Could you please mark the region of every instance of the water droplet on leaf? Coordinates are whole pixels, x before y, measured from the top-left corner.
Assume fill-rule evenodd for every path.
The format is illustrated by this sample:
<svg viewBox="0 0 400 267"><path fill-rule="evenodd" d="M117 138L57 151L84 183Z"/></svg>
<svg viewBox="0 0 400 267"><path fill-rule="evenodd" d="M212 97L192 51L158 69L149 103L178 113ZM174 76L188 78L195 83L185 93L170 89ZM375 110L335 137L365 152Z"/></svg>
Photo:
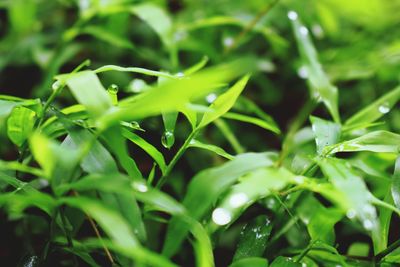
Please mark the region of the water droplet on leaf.
<svg viewBox="0 0 400 267"><path fill-rule="evenodd" d="M308 70L306 66L301 66L298 70L297 72L299 77L303 79L307 79L308 77Z"/></svg>
<svg viewBox="0 0 400 267"><path fill-rule="evenodd" d="M368 220L364 220L363 222L363 226L366 230L370 230L372 229L374 225L372 221L367 219Z"/></svg>
<svg viewBox="0 0 400 267"><path fill-rule="evenodd" d="M212 93L206 96L206 101L211 104L212 103L216 100L217 96L215 93Z"/></svg>
<svg viewBox="0 0 400 267"><path fill-rule="evenodd" d="M133 182L132 185L137 191L142 192L147 192L148 190L148 188L146 184L139 182Z"/></svg>
<svg viewBox="0 0 400 267"><path fill-rule="evenodd" d="M212 219L215 224L220 225L224 225L228 224L231 220L232 218L230 213L228 210L221 208L217 208L213 211L212 215Z"/></svg>
<svg viewBox="0 0 400 267"><path fill-rule="evenodd" d="M226 47L231 47L233 44L234 43L234 39L231 37L227 37L223 39L223 45Z"/></svg>
<svg viewBox="0 0 400 267"><path fill-rule="evenodd" d="M379 112L383 114L385 114L389 112L390 111L390 107L388 103L384 103L378 107Z"/></svg>
<svg viewBox="0 0 400 267"><path fill-rule="evenodd" d="M299 30L301 32L299 33L305 36L308 35L308 30L305 26L301 26Z"/></svg>
<svg viewBox="0 0 400 267"><path fill-rule="evenodd" d="M288 14L288 18L293 21L297 19L298 18L298 14L294 11L289 11Z"/></svg>
<svg viewBox="0 0 400 267"><path fill-rule="evenodd" d="M351 219L355 218L356 214L356 211L353 209L349 209L346 214L346 216L350 219Z"/></svg>
<svg viewBox="0 0 400 267"><path fill-rule="evenodd" d="M173 145L175 141L175 138L173 132L169 131L165 131L162 136L161 141L162 144L165 148L170 149Z"/></svg>

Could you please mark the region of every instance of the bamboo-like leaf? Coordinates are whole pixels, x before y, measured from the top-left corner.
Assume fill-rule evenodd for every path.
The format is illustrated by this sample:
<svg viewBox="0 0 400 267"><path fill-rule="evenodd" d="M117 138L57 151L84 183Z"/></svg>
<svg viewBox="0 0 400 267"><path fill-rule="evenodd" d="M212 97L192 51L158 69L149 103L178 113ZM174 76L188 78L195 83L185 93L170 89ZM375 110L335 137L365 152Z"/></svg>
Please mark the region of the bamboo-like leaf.
<svg viewBox="0 0 400 267"><path fill-rule="evenodd" d="M265 129L273 132L277 134L280 134L280 130L276 125L264 120L257 118L241 114L230 112L226 112L222 117L224 118L236 120L248 123L253 124Z"/></svg>
<svg viewBox="0 0 400 267"><path fill-rule="evenodd" d="M118 244L126 248L135 249L139 244L130 229L131 229L127 222L115 211L106 207L91 199L84 197L70 197L68 198L63 198L59 200L59 204L63 204L80 209L97 221L107 234Z"/></svg>
<svg viewBox="0 0 400 267"><path fill-rule="evenodd" d="M200 71L195 74L183 79L174 80L170 80L137 96L125 99L119 102L119 107L115 107L99 120L97 124L101 129L106 128L113 124L117 124L121 121L131 121L150 116L161 114L163 112L176 111L199 97L211 92L223 82L228 81L248 71L252 68L250 64L253 60L249 59L243 60L244 59L222 65L210 68ZM191 87L191 91L186 89ZM163 101L158 100L162 97Z"/></svg>
<svg viewBox="0 0 400 267"><path fill-rule="evenodd" d="M61 84L67 84L70 89L72 93L79 103L85 106L89 113L96 117L101 115L105 113L108 109L112 107L111 100L107 93L105 89L99 80L96 74L92 71L84 71L76 73L61 75L56 77Z"/></svg>
<svg viewBox="0 0 400 267"><path fill-rule="evenodd" d="M335 144L339 141L341 131L340 130L340 125L337 124L332 122L321 119L317 117L312 116L311 115L310 120L312 124L312 129L314 133L317 150L317 152L320 156L322 153L324 148Z"/></svg>
<svg viewBox="0 0 400 267"><path fill-rule="evenodd" d="M338 110L338 91L336 87L331 84L321 65L318 60L317 52L310 38L308 29L301 23L298 17L298 14L291 10L288 15L291 22L299 50L303 63L307 69L308 77L308 84L309 82L312 97L319 101L323 102L329 111L336 123L340 123L340 118Z"/></svg>
<svg viewBox="0 0 400 267"><path fill-rule="evenodd" d="M122 132L123 136L141 148L152 157L159 166L162 172L165 173L166 167L167 167L165 161L164 157L161 152L158 151L155 147L139 136L133 133L126 129L123 129Z"/></svg>
<svg viewBox="0 0 400 267"><path fill-rule="evenodd" d="M248 74L241 79L226 92L218 97L210 106L210 110L204 114L202 119L198 127L201 128L212 122L217 119L221 116L225 114L234 104L236 100L241 93L244 89L246 84L250 77Z"/></svg>
<svg viewBox="0 0 400 267"><path fill-rule="evenodd" d="M382 247L381 244L382 239L379 234L380 230L380 226L377 217L376 210L372 204L372 199L368 190L362 178L355 174L346 163L345 161L338 159L326 158L318 162L323 172L329 179L332 184L336 188L342 193L345 199L342 203L346 203L344 208L348 217L352 219L357 218L361 221L365 230L371 232L375 250Z"/></svg>
<svg viewBox="0 0 400 267"><path fill-rule="evenodd" d="M136 5L132 7L131 12L147 23L159 36L162 42L168 47L172 45L172 23L171 19L165 11L158 6L150 3L143 3L145 4Z"/></svg>
<svg viewBox="0 0 400 267"><path fill-rule="evenodd" d="M233 157L235 156L231 155L221 148L217 146L203 143L195 139L192 139L189 144L189 147L199 148L211 151L225 158L231 160L235 158Z"/></svg>
<svg viewBox="0 0 400 267"><path fill-rule="evenodd" d="M388 93L384 95L371 104L361 110L345 121L343 129L348 130L364 127L380 118L389 112L395 104L399 101L400 97L400 85Z"/></svg>
<svg viewBox="0 0 400 267"><path fill-rule="evenodd" d="M346 152L369 151L376 152L395 153L399 153L400 143L400 135L391 132L383 131L375 131L366 134L357 138L340 143L334 145L328 146L323 149L323 154L331 154L339 152Z"/></svg>
<svg viewBox="0 0 400 267"><path fill-rule="evenodd" d="M271 219L264 215L260 215L245 225L241 232L241 233L238 245L234 255L233 261L235 262L245 258L257 257L262 256L267 245L267 242L271 233L272 228Z"/></svg>
<svg viewBox="0 0 400 267"><path fill-rule="evenodd" d="M18 106L13 109L7 121L7 132L8 136L12 142L18 146L22 146L25 142L33 130L34 125L35 123L35 119L36 113L30 109L22 106Z"/></svg>
<svg viewBox="0 0 400 267"><path fill-rule="evenodd" d="M236 261L232 263L229 267L245 267L249 266L256 267L266 267L268 266L268 262L266 259L258 257L247 257L249 258L244 258Z"/></svg>
<svg viewBox="0 0 400 267"><path fill-rule="evenodd" d="M238 156L233 160L224 164L222 166L205 170L196 175L191 181L186 195L183 202L189 213L194 219L200 220L211 208L220 195L222 193L230 187L240 177L256 169L272 165L276 158L276 154L272 153L261 154L251 153ZM187 227L177 218L173 218L170 222L168 228L166 240L163 249L163 255L170 256L176 253L180 246L188 231Z"/></svg>
<svg viewBox="0 0 400 267"><path fill-rule="evenodd" d="M212 221L210 227L210 231L215 231L220 227L231 223L237 219L245 210L248 207L258 200L266 197L272 193L280 190L293 181L295 176L287 170L283 168L274 168L262 168L251 172L240 180L237 184L233 185L226 195L222 199L213 211L212 216Z"/></svg>

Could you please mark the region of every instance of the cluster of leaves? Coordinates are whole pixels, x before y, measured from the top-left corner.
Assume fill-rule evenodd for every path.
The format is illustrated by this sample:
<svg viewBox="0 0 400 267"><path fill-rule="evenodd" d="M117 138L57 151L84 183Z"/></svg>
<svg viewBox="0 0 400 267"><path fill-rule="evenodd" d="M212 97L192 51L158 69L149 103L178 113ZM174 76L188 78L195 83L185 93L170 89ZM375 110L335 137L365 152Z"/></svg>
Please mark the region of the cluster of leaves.
<svg viewBox="0 0 400 267"><path fill-rule="evenodd" d="M296 1L207 1L67 1L14 0L0 4L7 13L7 29L0 50L7 55L0 58L0 69L6 73L14 71L20 80L24 65L39 71L40 81L28 85L34 98L0 94L0 154L0 208L12 229L11 239L23 240L17 252L25 266L227 266L370 266L374 264L393 267L400 263L399 234L395 225L400 214L400 135L395 132L400 130L399 87L400 46L394 35L386 36L387 31L400 32L395 26L400 20L393 10L400 6L400 1L327 0L310 2L306 9ZM16 86L8 80L0 79L1 85ZM385 43L375 40L385 34ZM353 46L347 46L355 40L363 40Z"/></svg>

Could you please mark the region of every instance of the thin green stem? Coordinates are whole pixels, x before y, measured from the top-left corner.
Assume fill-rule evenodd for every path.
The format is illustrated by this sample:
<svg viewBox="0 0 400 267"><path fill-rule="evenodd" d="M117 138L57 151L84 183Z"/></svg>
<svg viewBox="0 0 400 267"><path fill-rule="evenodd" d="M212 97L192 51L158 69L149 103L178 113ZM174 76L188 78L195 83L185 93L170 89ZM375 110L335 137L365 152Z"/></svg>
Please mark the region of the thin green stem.
<svg viewBox="0 0 400 267"><path fill-rule="evenodd" d="M284 140L282 145L282 149L279 160L278 159L277 165L280 166L283 162L283 161L290 152L292 148L294 136L303 124L304 124L308 117L315 108L317 104L314 100L310 98L307 103L303 106L291 124L289 128L289 130Z"/></svg>
<svg viewBox="0 0 400 267"><path fill-rule="evenodd" d="M388 247L384 250L379 253L374 257L375 261L376 262L380 263L382 259L395 250L400 247L400 239L393 243Z"/></svg>
<svg viewBox="0 0 400 267"><path fill-rule="evenodd" d="M237 154L243 153L246 151L245 150L229 127L225 121L221 119L216 119L218 120L214 121L215 124L225 137L231 145Z"/></svg>
<svg viewBox="0 0 400 267"><path fill-rule="evenodd" d="M224 52L224 54L227 54L232 51L239 45L241 40L250 32L265 15L279 2L279 0L275 0L272 2L267 4L245 28L239 33L234 40L232 45L227 47Z"/></svg>
<svg viewBox="0 0 400 267"><path fill-rule="evenodd" d="M199 130L200 129L195 129L195 130L191 132L191 133L187 138L184 143L180 148L171 161L168 165L164 174L160 179L156 185L156 188L161 188L165 183L168 176L172 170L179 160L183 155L187 149L191 141L197 134Z"/></svg>

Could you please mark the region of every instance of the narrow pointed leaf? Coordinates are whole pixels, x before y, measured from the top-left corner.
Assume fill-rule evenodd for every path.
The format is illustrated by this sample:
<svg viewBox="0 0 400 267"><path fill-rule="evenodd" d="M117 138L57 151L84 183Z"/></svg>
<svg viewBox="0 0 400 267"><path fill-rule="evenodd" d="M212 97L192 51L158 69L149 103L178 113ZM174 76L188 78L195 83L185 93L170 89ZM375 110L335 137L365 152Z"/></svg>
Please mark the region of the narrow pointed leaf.
<svg viewBox="0 0 400 267"><path fill-rule="evenodd" d="M340 125L337 124L332 122L321 119L317 117L311 116L310 118L312 125L312 129L314 133L317 150L317 152L320 156L322 154L323 150L326 146L330 146L335 144L339 141L340 137Z"/></svg>
<svg viewBox="0 0 400 267"><path fill-rule="evenodd" d="M218 97L210 106L209 111L204 114L202 119L198 127L201 128L214 121L226 113L234 104L236 100L244 89L246 84L250 77L249 75L245 76L236 83L226 92Z"/></svg>
<svg viewBox="0 0 400 267"><path fill-rule="evenodd" d="M371 123L375 121L383 116L390 111L395 104L399 101L400 97L400 85L388 93L384 95L371 104L370 104L352 116L345 122L344 126L344 130L350 130L356 128L362 127Z"/></svg>
<svg viewBox="0 0 400 267"><path fill-rule="evenodd" d="M301 23L296 14L296 18L291 19L291 21L294 32L299 50L302 60L305 65L308 75L308 81L310 88L312 97L323 102L332 116L335 122L340 123L340 119L338 109L338 91L336 87L331 84L320 63L318 60L317 52L312 42L308 29Z"/></svg>
<svg viewBox="0 0 400 267"><path fill-rule="evenodd" d="M369 151L375 152L394 153L399 153L400 143L400 135L391 132L383 131L375 131L366 134L360 137L347 141L330 146L324 147L324 154L331 154L339 152L346 152Z"/></svg>

